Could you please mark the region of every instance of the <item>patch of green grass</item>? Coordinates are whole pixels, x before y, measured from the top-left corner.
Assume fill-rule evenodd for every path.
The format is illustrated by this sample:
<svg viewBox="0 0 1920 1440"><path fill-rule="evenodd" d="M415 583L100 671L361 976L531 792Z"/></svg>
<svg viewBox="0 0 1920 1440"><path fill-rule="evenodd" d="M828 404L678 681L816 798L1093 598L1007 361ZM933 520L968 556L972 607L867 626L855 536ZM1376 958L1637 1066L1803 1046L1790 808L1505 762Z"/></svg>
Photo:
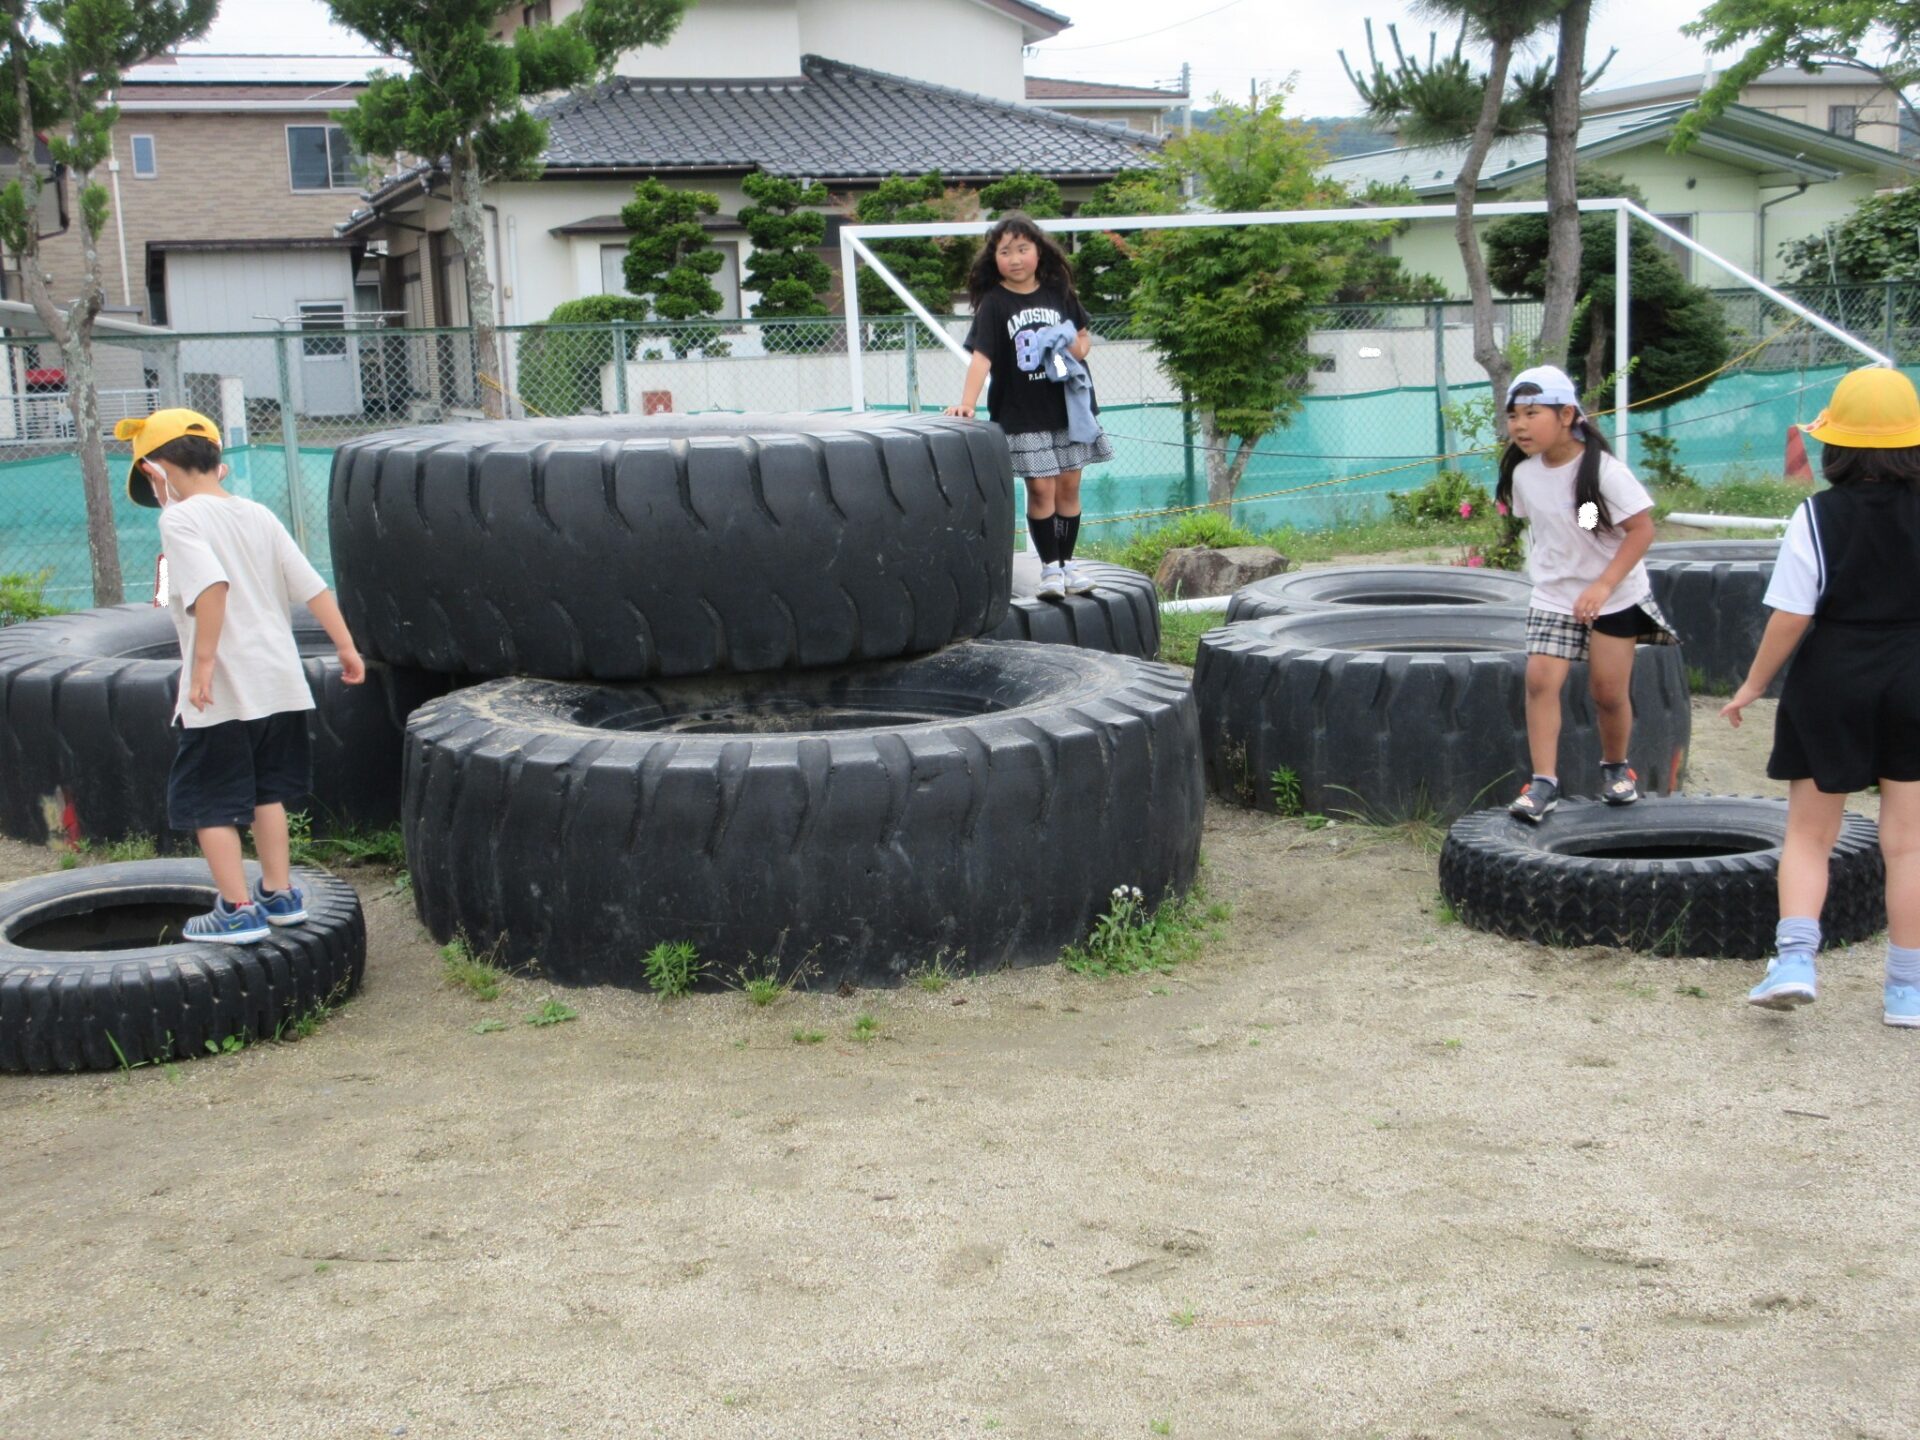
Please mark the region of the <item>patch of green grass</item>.
<svg viewBox="0 0 1920 1440"><path fill-rule="evenodd" d="M935 994L941 992L958 977L947 963L947 951L943 948L930 960L910 972L908 978L913 984L926 993Z"/></svg>
<svg viewBox="0 0 1920 1440"><path fill-rule="evenodd" d="M1192 667L1196 664L1199 639L1206 633L1225 624L1224 599L1220 610L1162 612L1160 658L1166 662Z"/></svg>
<svg viewBox="0 0 1920 1440"><path fill-rule="evenodd" d="M1173 1313L1170 1318L1176 1328L1191 1328L1195 1325L1197 1317L1193 1309L1189 1308Z"/></svg>
<svg viewBox="0 0 1920 1440"><path fill-rule="evenodd" d="M1457 912L1450 902L1443 896L1439 896L1436 900L1434 912L1437 920L1443 924L1460 924L1460 918Z"/></svg>
<svg viewBox="0 0 1920 1440"><path fill-rule="evenodd" d="M1696 985L1675 986L1674 994L1684 997L1702 999L1708 998L1708 994L1703 987Z"/></svg>
<svg viewBox="0 0 1920 1440"><path fill-rule="evenodd" d="M1136 534L1116 547L1108 547L1100 558L1113 560L1150 576L1156 573L1167 552L1176 548L1200 547L1217 549L1259 543L1254 534L1234 525L1223 510L1203 510L1183 516L1168 525Z"/></svg>
<svg viewBox="0 0 1920 1440"><path fill-rule="evenodd" d="M505 937L484 952L476 952L464 935L456 935L454 939L440 948L444 981L450 985L468 990L477 1000L491 1001L497 998L511 974L496 962Z"/></svg>
<svg viewBox="0 0 1920 1440"><path fill-rule="evenodd" d="M158 853L156 841L151 835L135 834L106 844L99 853L109 862L145 861L155 859Z"/></svg>
<svg viewBox="0 0 1920 1440"><path fill-rule="evenodd" d="M1171 1436L1173 1432L1172 1421L1168 1418L1159 1418L1151 1421L1149 1428L1152 1434L1158 1436Z"/></svg>
<svg viewBox="0 0 1920 1440"><path fill-rule="evenodd" d="M822 1043L827 1037L824 1032L798 1027L792 1033L792 1040L797 1044L810 1046Z"/></svg>
<svg viewBox="0 0 1920 1440"><path fill-rule="evenodd" d="M541 1003L537 1008L526 1015L523 1023L536 1027L550 1027L574 1021L578 1018L578 1013L559 999L549 998Z"/></svg>
<svg viewBox="0 0 1920 1440"><path fill-rule="evenodd" d="M747 977L740 988L754 1007L765 1007L772 1004L786 993L786 985L775 975L769 974Z"/></svg>
<svg viewBox="0 0 1920 1440"><path fill-rule="evenodd" d="M852 1037L857 1040L865 1042L877 1037L880 1027L876 1018L871 1013L861 1013L854 1020L851 1031Z"/></svg>
<svg viewBox="0 0 1920 1440"><path fill-rule="evenodd" d="M675 998L689 993L700 978L702 966L696 947L688 941L657 943L644 958L643 969L650 987L663 998Z"/></svg>
<svg viewBox="0 0 1920 1440"><path fill-rule="evenodd" d="M1732 683L1722 680L1715 680L1708 676L1705 670L1696 666L1688 666L1687 671L1688 688L1691 694L1701 696L1724 697L1731 696L1737 687Z"/></svg>
<svg viewBox="0 0 1920 1440"><path fill-rule="evenodd" d="M79 863L79 855L71 850L61 854L58 867L62 870L70 870L77 867Z"/></svg>
<svg viewBox="0 0 1920 1440"><path fill-rule="evenodd" d="M1087 941L1062 953L1062 964L1076 973L1098 977L1168 971L1194 956L1231 912L1223 903L1209 902L1199 876L1186 896L1170 898L1151 910L1137 887L1115 887L1108 911L1100 917Z"/></svg>
<svg viewBox="0 0 1920 1440"><path fill-rule="evenodd" d="M506 1022L497 1018L489 1018L481 1021L471 1027L472 1033L484 1035L502 1032L510 1028Z"/></svg>
<svg viewBox="0 0 1920 1440"><path fill-rule="evenodd" d="M353 864L399 868L405 865L403 832L398 824L376 830L349 827L322 837L314 836L312 816L303 810L288 813L289 846L292 863L299 865Z"/></svg>
<svg viewBox="0 0 1920 1440"><path fill-rule="evenodd" d="M1271 772L1270 781L1276 812L1282 816L1297 817L1303 813L1302 788L1298 773L1290 767L1281 766Z"/></svg>
<svg viewBox="0 0 1920 1440"><path fill-rule="evenodd" d="M1463 1041L1456 1037L1448 1037L1439 1042L1441 1048L1451 1051L1459 1051L1463 1046Z"/></svg>
<svg viewBox="0 0 1920 1440"><path fill-rule="evenodd" d="M344 980L323 999L298 1016L280 1022L276 1027L273 1038L277 1042L295 1042L309 1038L331 1019L338 1008L344 1001L347 988Z"/></svg>

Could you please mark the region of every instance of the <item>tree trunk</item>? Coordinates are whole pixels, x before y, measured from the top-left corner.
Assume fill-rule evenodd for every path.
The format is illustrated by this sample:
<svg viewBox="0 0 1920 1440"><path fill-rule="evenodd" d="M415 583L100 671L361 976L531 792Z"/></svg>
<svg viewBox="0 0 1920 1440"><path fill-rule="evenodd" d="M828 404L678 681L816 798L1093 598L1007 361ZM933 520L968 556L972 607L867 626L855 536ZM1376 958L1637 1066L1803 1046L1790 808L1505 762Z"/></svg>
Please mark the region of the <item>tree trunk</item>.
<svg viewBox="0 0 1920 1440"><path fill-rule="evenodd" d="M1608 356L1612 338L1610 329L1611 303L1606 307L1605 314L1597 303L1590 311L1590 332L1585 363L1584 379L1581 388L1584 393L1594 391L1609 373Z"/></svg>
<svg viewBox="0 0 1920 1440"><path fill-rule="evenodd" d="M483 412L490 418L501 418L506 413L503 394L505 382L501 369L493 300L494 288L489 277L481 183L471 142L457 149L450 161L450 227L463 250L470 323L475 338L476 362L480 375L479 388Z"/></svg>
<svg viewBox="0 0 1920 1440"><path fill-rule="evenodd" d="M1483 102L1467 154L1455 183L1456 209L1455 235L1464 263L1472 302L1475 358L1491 378L1497 417L1504 414L1504 398L1512 374L1504 349L1494 339L1494 304L1488 272L1474 224L1474 206L1482 169L1495 134L1514 47L1512 41L1502 40L1493 43Z"/></svg>
<svg viewBox="0 0 1920 1440"><path fill-rule="evenodd" d="M1200 414L1202 440L1205 450L1209 504L1230 505L1246 469L1254 454L1255 446L1243 440L1235 454L1230 458L1227 453L1228 443L1233 437L1219 428L1215 412L1203 409Z"/></svg>
<svg viewBox="0 0 1920 1440"><path fill-rule="evenodd" d="M1547 135L1548 247L1546 282L1538 356L1540 363L1564 366L1580 276L1582 240L1578 207L1576 154L1586 43L1592 0L1572 0L1559 16L1559 40Z"/></svg>

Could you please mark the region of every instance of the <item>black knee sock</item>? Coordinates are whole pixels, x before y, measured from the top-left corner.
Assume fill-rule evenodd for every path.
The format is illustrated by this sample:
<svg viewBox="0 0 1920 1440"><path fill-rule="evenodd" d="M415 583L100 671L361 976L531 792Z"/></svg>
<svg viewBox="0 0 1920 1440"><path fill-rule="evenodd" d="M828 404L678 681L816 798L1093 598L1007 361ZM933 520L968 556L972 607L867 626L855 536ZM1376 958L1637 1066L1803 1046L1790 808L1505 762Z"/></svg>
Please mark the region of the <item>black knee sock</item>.
<svg viewBox="0 0 1920 1440"><path fill-rule="evenodd" d="M1030 513L1027 517L1030 540L1043 565L1055 564L1059 557L1056 536L1056 516L1037 517Z"/></svg>
<svg viewBox="0 0 1920 1440"><path fill-rule="evenodd" d="M1079 514L1068 516L1056 513L1055 519L1056 531L1056 547L1058 558L1062 561L1071 560L1077 539L1081 518Z"/></svg>

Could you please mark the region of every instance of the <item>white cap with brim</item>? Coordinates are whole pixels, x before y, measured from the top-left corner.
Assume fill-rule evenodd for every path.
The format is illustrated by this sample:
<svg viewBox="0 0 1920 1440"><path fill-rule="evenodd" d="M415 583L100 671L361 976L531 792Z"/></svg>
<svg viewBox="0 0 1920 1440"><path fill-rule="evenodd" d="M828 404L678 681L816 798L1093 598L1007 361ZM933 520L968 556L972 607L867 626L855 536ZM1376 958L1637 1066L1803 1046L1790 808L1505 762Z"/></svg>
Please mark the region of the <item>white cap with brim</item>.
<svg viewBox="0 0 1920 1440"><path fill-rule="evenodd" d="M1538 393L1523 397L1525 403L1547 406L1571 406L1578 410L1582 409L1578 391L1569 377L1563 370L1553 366L1539 366L1525 370L1515 377L1508 390L1507 404L1510 408L1515 402L1514 391L1527 384L1537 388Z"/></svg>

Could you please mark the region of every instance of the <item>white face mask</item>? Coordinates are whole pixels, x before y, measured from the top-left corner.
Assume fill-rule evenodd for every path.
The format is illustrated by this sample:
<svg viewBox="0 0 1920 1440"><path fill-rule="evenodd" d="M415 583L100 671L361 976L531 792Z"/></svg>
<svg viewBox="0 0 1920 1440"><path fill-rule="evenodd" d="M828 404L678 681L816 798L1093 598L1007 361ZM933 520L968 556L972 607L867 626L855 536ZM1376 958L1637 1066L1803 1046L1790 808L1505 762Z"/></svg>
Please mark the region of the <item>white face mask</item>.
<svg viewBox="0 0 1920 1440"><path fill-rule="evenodd" d="M151 480L157 482L156 500L160 509L164 510L169 503L179 503L184 497L176 492L164 467L155 461L144 461L142 465L143 471ZM229 466L222 463L216 473L216 481L223 484L231 472Z"/></svg>

